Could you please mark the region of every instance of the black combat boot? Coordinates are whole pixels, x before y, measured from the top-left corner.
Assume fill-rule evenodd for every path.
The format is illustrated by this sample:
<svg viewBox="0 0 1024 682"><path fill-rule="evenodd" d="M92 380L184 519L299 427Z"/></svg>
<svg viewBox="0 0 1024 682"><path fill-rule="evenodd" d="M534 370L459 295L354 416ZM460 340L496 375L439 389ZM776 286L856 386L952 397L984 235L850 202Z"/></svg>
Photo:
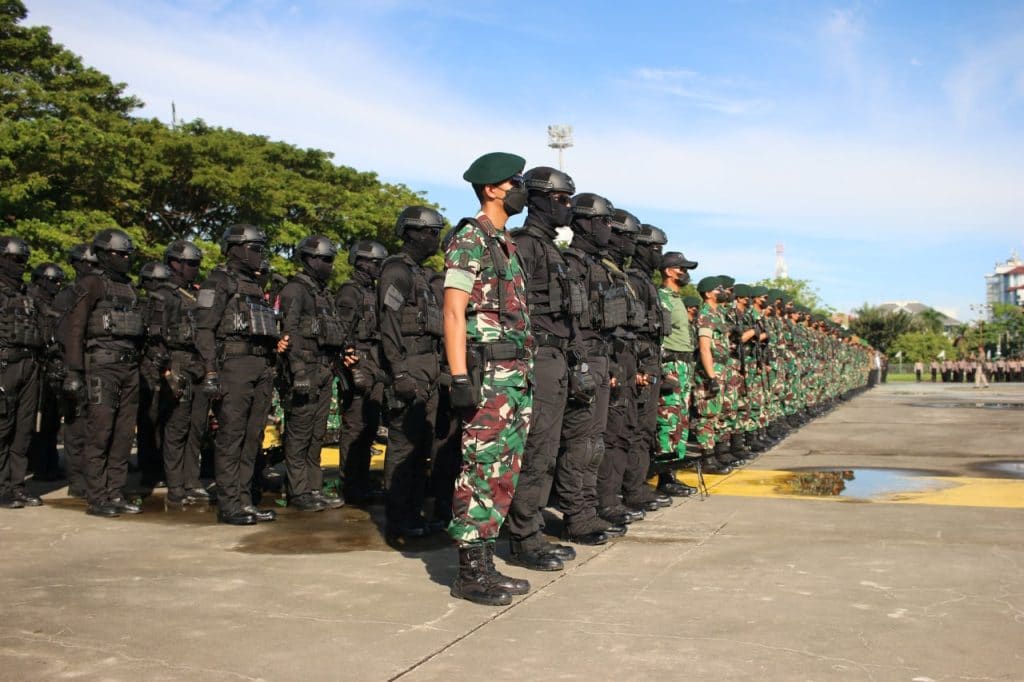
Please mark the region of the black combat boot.
<svg viewBox="0 0 1024 682"><path fill-rule="evenodd" d="M610 539L604 531L612 525L599 517L595 516L581 521L570 520L563 528L561 539L581 545L603 545Z"/></svg>
<svg viewBox="0 0 1024 682"><path fill-rule="evenodd" d="M658 491L664 494L675 497L688 497L696 490L679 482L672 473L668 472L659 473Z"/></svg>
<svg viewBox="0 0 1024 682"><path fill-rule="evenodd" d="M493 606L507 605L512 603L512 595L506 590L497 585L496 581L490 575L487 567L488 561L488 543L481 543L459 548L459 562L458 573L452 584L450 591L451 596L467 600L476 603Z"/></svg>
<svg viewBox="0 0 1024 682"><path fill-rule="evenodd" d="M529 592L530 586L527 580L513 578L505 575L498 572L494 563L495 546L495 542L487 542L485 555L486 559L486 568L491 578L495 583L499 587L514 595L524 595Z"/></svg>
<svg viewBox="0 0 1024 682"><path fill-rule="evenodd" d="M509 562L516 565L533 570L544 571L558 571L564 568L563 560L552 552L548 551L545 544L535 538L531 544L510 539L510 551Z"/></svg>

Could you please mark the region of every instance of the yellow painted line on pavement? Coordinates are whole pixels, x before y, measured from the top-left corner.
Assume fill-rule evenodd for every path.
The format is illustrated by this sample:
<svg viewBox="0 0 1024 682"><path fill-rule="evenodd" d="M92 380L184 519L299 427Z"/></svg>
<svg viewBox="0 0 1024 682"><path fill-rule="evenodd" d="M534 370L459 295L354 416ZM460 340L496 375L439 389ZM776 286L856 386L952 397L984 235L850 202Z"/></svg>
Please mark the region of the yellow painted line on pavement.
<svg viewBox="0 0 1024 682"><path fill-rule="evenodd" d="M918 476L908 471L906 479L910 484L908 490L889 490L865 498L840 489L842 472L820 472L743 469L724 476L705 475L705 480L713 495L832 501L860 501L882 503L990 507L1024 509L1024 479ZM692 472L681 472L678 477L688 484L696 485L696 475ZM831 480L808 480L813 474L836 474ZM854 478L860 471L854 470Z"/></svg>

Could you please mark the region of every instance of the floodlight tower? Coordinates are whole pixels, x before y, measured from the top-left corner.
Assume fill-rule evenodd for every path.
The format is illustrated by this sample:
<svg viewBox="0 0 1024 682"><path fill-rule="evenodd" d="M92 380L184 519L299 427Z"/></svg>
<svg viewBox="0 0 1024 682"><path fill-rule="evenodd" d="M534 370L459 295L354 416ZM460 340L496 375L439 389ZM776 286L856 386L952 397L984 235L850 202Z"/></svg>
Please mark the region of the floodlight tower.
<svg viewBox="0 0 1024 682"><path fill-rule="evenodd" d="M564 125L549 125L547 129L548 135L548 146L558 150L559 166L559 170L564 171L564 150L573 146L572 133L573 131L572 126Z"/></svg>
<svg viewBox="0 0 1024 682"><path fill-rule="evenodd" d="M778 279L788 278L788 270L784 258L784 246L782 242L778 242L776 245L776 254L775 277Z"/></svg>

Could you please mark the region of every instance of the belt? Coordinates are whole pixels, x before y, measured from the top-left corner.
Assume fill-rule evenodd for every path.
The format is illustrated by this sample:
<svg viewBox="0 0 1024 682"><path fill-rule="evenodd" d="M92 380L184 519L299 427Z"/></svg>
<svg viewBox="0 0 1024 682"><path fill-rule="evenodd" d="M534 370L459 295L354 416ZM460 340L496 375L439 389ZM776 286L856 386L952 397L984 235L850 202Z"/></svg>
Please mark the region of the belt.
<svg viewBox="0 0 1024 682"><path fill-rule="evenodd" d="M534 333L533 337L536 345L540 347L554 347L564 352L568 349L570 340L567 338L559 337L552 334L540 333Z"/></svg>
<svg viewBox="0 0 1024 682"><path fill-rule="evenodd" d="M678 351L662 350L662 359L675 362L689 362L693 360L693 351Z"/></svg>
<svg viewBox="0 0 1024 682"><path fill-rule="evenodd" d="M504 341L506 342L495 342L476 344L472 345L478 349L484 361L496 361L526 359L530 357L528 350L512 342Z"/></svg>
<svg viewBox="0 0 1024 682"><path fill-rule="evenodd" d="M136 350L122 350L96 349L87 349L85 353L85 358L88 364L110 364L119 362L130 363L134 363L138 361L140 357L140 353Z"/></svg>
<svg viewBox="0 0 1024 682"><path fill-rule="evenodd" d="M261 344L255 344L244 341L224 341L221 346L221 354L223 358L248 356L267 357L273 355L275 351L274 347Z"/></svg>
<svg viewBox="0 0 1024 682"><path fill-rule="evenodd" d="M0 348L0 361L7 362L13 362L34 357L36 353L33 349L25 347L19 348Z"/></svg>
<svg viewBox="0 0 1024 682"><path fill-rule="evenodd" d="M609 346L608 342L602 339L591 339L583 341L583 346L589 356L606 355L608 354Z"/></svg>

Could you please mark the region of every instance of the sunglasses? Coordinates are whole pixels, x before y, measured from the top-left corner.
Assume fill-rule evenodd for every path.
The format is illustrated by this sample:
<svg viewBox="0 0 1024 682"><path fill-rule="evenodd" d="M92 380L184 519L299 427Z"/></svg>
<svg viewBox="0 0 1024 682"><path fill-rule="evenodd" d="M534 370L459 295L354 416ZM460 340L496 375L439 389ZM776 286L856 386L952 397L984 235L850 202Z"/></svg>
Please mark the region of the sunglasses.
<svg viewBox="0 0 1024 682"><path fill-rule="evenodd" d="M189 259L183 260L179 258L179 262L186 266L193 267L199 267L201 263L201 260Z"/></svg>
<svg viewBox="0 0 1024 682"><path fill-rule="evenodd" d="M335 256L323 255L319 255L315 257L325 263L329 264L333 264L335 260Z"/></svg>
<svg viewBox="0 0 1024 682"><path fill-rule="evenodd" d="M27 256L23 254L13 254L8 257L17 264L26 264L28 260Z"/></svg>

